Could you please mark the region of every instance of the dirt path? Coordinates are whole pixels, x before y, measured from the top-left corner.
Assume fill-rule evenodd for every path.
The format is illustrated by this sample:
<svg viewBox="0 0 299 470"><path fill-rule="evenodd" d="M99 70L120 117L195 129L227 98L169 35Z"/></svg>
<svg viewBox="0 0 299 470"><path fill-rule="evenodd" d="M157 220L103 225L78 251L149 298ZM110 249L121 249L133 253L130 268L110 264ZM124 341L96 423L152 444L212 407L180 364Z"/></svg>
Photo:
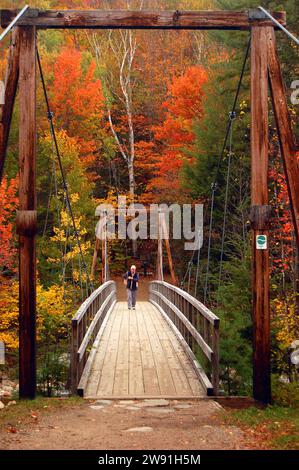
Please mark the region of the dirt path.
<svg viewBox="0 0 299 470"><path fill-rule="evenodd" d="M21 420L12 428L7 421L2 427L0 433L0 449L7 449L103 449L107 450L118 449L139 449L143 450L174 449L247 449L252 448L245 437L243 431L236 427L223 424L223 415L224 411L218 404L211 400L185 401L146 400L137 402L131 401L100 401L87 401L57 410L33 412L28 423Z"/></svg>

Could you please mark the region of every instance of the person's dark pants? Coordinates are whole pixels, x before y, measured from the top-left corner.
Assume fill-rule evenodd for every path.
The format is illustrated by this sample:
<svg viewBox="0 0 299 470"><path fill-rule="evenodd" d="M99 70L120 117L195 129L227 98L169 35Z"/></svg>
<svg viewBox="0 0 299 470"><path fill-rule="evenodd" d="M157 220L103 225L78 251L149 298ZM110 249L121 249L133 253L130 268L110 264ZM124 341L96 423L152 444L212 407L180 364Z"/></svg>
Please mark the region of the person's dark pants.
<svg viewBox="0 0 299 470"><path fill-rule="evenodd" d="M137 290L132 290L127 288L127 295L128 307L129 309L133 307L135 307L136 303L136 298Z"/></svg>

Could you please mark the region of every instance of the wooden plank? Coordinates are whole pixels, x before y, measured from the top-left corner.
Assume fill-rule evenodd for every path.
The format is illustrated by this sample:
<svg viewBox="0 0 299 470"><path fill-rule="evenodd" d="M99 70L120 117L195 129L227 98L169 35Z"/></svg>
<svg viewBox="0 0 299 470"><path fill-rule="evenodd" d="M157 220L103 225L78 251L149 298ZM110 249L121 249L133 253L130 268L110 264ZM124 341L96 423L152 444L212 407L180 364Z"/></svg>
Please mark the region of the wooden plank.
<svg viewBox="0 0 299 470"><path fill-rule="evenodd" d="M166 321L174 332L189 359L190 360L206 394L211 395L213 394L213 388L212 384L204 371L198 362L194 354L179 331L166 314L160 306L151 298L151 302L163 316Z"/></svg>
<svg viewBox="0 0 299 470"><path fill-rule="evenodd" d="M15 27L12 33L12 37L9 51L5 81L4 105L0 105L0 182L2 178L7 148L14 103L17 89L19 74L19 52L20 48L19 33L19 28Z"/></svg>
<svg viewBox="0 0 299 470"><path fill-rule="evenodd" d="M84 396L93 398L109 396L126 398L163 396L182 397L202 396L203 392L190 363L186 358L185 353L176 339L172 339L175 344L170 341L169 331L174 336L167 325L157 312L148 302L138 302L137 306L135 311L127 311L125 302L119 302L112 313L111 318L104 330L92 365L88 382Z"/></svg>
<svg viewBox="0 0 299 470"><path fill-rule="evenodd" d="M273 106L283 162L287 184L291 210L295 232L298 246L299 244L299 171L298 162L296 154L297 148L289 114L283 80L277 51L275 34L273 28L268 28L268 35L267 39L268 51L268 57L269 79Z"/></svg>
<svg viewBox="0 0 299 470"><path fill-rule="evenodd" d="M144 386L142 364L141 348L141 344L138 327L137 317L139 313L139 307L137 303L137 309L130 312L129 325L129 395L145 395Z"/></svg>
<svg viewBox="0 0 299 470"><path fill-rule="evenodd" d="M120 335L118 345L117 358L115 367L115 371L113 389L113 394L118 395L123 395L125 396L129 394L129 311L126 306L126 302L121 302L121 308L120 313L122 318Z"/></svg>
<svg viewBox="0 0 299 470"><path fill-rule="evenodd" d="M205 395L197 396L192 395L188 396L184 395L181 396L177 395L163 395L163 397L160 395L130 395L126 396L108 395L103 396L101 395L94 396L89 396L83 397L87 400L97 400L101 398L109 400L113 400L114 402L120 400L146 400L159 399L163 398L169 400L183 400L181 401L191 400L195 403L196 401L204 399L204 400L209 399L215 400L215 397L210 397ZM220 398L226 398L230 399L235 397L217 397L217 401ZM240 398L246 398L244 397L237 397Z"/></svg>
<svg viewBox="0 0 299 470"><path fill-rule="evenodd" d="M192 395L192 390L190 386L186 375L181 363L179 356L184 353L177 343L176 349L173 345L168 336L168 332L169 328L167 324L160 314L155 310L151 304L148 304L148 311L156 330L156 334L159 338L161 344L164 351L165 357L169 366L171 373L176 392L179 395L184 395L188 396Z"/></svg>
<svg viewBox="0 0 299 470"><path fill-rule="evenodd" d="M268 205L268 79L267 56L267 42L269 34L269 28L252 27L251 54L251 204L256 209ZM270 375L270 316L269 293L269 249L256 249L256 240L258 235L266 235L269 244L269 231L267 227L253 225L253 269L252 274L253 308L253 393L255 399L268 403L271 398Z"/></svg>
<svg viewBox="0 0 299 470"><path fill-rule="evenodd" d="M109 323L110 318L115 306L116 301L114 300L109 309L105 317L90 351L82 374L77 389L78 394L83 397L86 392L87 385L90 385L92 381L94 384L93 376L97 376L97 384L99 380L99 374L97 373L94 374L96 365L95 364L95 359L99 359L98 350L100 347L101 340L104 336L104 334L107 328L107 323ZM92 393L96 393L96 389Z"/></svg>
<svg viewBox="0 0 299 470"><path fill-rule="evenodd" d="M205 393L201 385L196 372L193 362L193 356L191 361L178 337L170 325L171 321L165 319L169 318L165 314L161 315L158 309L153 306L153 311L157 313L156 320L158 324L164 323L164 330L167 335L168 339L172 345L173 349L177 354L177 361L180 365L179 366L184 372L185 377L187 380L192 393L195 395L200 396L204 395ZM162 325L161 327L158 329L162 329Z"/></svg>
<svg viewBox="0 0 299 470"><path fill-rule="evenodd" d="M19 234L19 366L20 398L34 398L36 386L36 255L36 247L35 236L37 223L36 210L36 32L34 27L27 27L20 30L20 51L19 74L20 109L19 152L19 206L21 213L20 221L27 220L27 224L17 222L17 230Z"/></svg>
<svg viewBox="0 0 299 470"><path fill-rule="evenodd" d="M116 316L117 306L115 305L113 310L107 321L107 322L102 331L102 335L99 339L95 356L91 369L89 379L83 396L96 396L97 394L98 388L102 374L104 360L107 350L111 333L114 323Z"/></svg>
<svg viewBox="0 0 299 470"><path fill-rule="evenodd" d="M167 336L169 344L173 345L172 346L173 350L176 354L177 367L182 370L191 390L191 395L201 396L204 394L203 389L197 377L193 367L182 346L175 335L171 328L169 328L167 323L162 315L158 314L158 324L165 323L166 327L163 328Z"/></svg>
<svg viewBox="0 0 299 470"><path fill-rule="evenodd" d="M142 307L144 311L144 317L152 349L159 382L159 385L162 395L172 395L176 394L175 388L172 377L170 369L161 344L156 334L155 328L152 320L149 314L148 310L153 307L147 302L143 303Z"/></svg>
<svg viewBox="0 0 299 470"><path fill-rule="evenodd" d="M250 20L248 11L240 11L210 10L206 11L174 10L167 11L159 10L144 10L142 11L118 10L43 10L31 9L19 20L18 24L24 26L35 26L38 28L88 28L111 29L115 28L130 29L185 29L196 30L201 29L248 30L252 24L267 25L273 25L270 19ZM3 10L0 11L1 15L1 26L6 27L17 14L18 10ZM286 12L273 12L272 14L280 23L285 25Z"/></svg>
<svg viewBox="0 0 299 470"><path fill-rule="evenodd" d="M136 313L137 324L139 336L139 340L141 348L141 355L142 367L144 390L145 395L160 396L161 394L153 353L149 339L149 337L145 322L144 313L144 309L142 309L143 302L138 302Z"/></svg>
<svg viewBox="0 0 299 470"><path fill-rule="evenodd" d="M106 395L112 395L113 393L115 371L118 349L118 345L120 337L121 331L121 324L122 320L121 309L121 303L116 303L115 316L114 324L112 329L103 364L102 372L97 392L97 395L105 396Z"/></svg>

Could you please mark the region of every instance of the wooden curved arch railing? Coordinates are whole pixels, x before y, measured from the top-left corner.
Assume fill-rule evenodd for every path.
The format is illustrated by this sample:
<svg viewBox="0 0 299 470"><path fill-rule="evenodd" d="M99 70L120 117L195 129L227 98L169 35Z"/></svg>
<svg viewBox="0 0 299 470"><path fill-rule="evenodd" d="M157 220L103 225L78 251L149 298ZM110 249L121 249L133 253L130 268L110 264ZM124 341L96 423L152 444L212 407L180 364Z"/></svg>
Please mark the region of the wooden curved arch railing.
<svg viewBox="0 0 299 470"><path fill-rule="evenodd" d="M114 281L107 281L92 293L82 304L75 315L72 319L72 341L71 364L71 386L73 394L80 393L80 390L84 390L85 383L88 379L89 371L91 365L97 348L97 341L100 336L105 326L105 320L113 308L116 301L116 285Z"/></svg>
<svg viewBox="0 0 299 470"><path fill-rule="evenodd" d="M149 299L159 310L167 321L176 334L190 359L193 363L199 379L206 390L208 395L217 395L219 386L219 318L209 310L206 306L186 292L175 286L162 281L152 281L150 284ZM203 353L206 364L200 366L197 357L199 352Z"/></svg>

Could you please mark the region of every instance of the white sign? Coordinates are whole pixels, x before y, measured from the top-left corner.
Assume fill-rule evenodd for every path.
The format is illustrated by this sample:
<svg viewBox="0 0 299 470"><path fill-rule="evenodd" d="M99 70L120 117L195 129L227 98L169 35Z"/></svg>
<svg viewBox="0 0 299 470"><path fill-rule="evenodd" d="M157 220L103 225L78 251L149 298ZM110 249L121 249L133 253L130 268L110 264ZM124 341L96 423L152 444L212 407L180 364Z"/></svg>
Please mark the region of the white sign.
<svg viewBox="0 0 299 470"><path fill-rule="evenodd" d="M291 103L294 105L298 105L299 103L299 80L294 80L291 84L291 88L294 89L294 90L291 95Z"/></svg>
<svg viewBox="0 0 299 470"><path fill-rule="evenodd" d="M267 248L267 236L262 234L256 236L256 249L261 250L266 250Z"/></svg>
<svg viewBox="0 0 299 470"><path fill-rule="evenodd" d="M0 341L0 365L4 365L5 363L5 345L3 341Z"/></svg>
<svg viewBox="0 0 299 470"><path fill-rule="evenodd" d="M3 81L0 81L0 105L4 105L5 103L5 86Z"/></svg>

